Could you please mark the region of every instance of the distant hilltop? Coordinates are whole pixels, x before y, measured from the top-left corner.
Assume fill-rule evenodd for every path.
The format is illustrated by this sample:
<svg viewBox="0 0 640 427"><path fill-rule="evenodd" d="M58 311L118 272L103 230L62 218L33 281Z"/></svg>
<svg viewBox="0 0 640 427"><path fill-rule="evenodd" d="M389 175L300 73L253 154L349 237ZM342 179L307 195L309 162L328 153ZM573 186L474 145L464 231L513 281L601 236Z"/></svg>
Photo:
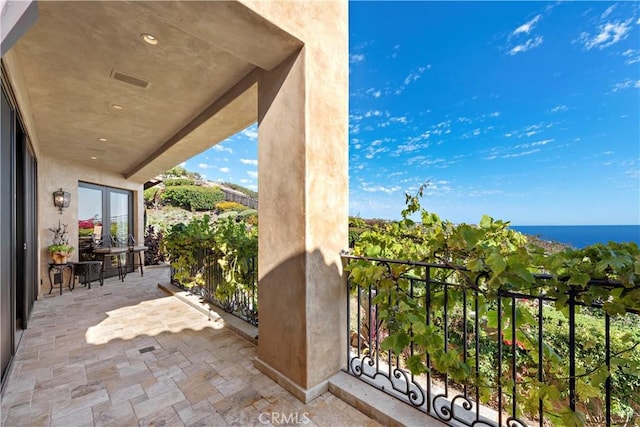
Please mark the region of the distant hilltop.
<svg viewBox="0 0 640 427"><path fill-rule="evenodd" d="M165 183L186 180L190 181L188 184L203 187L217 187L224 193L225 201L236 202L252 209L258 209L258 193L240 185L226 182L221 183L209 181L203 178L199 173L188 171L184 168L180 166L176 166L162 174L155 177L144 184L144 189L146 190L155 186L164 184Z"/></svg>

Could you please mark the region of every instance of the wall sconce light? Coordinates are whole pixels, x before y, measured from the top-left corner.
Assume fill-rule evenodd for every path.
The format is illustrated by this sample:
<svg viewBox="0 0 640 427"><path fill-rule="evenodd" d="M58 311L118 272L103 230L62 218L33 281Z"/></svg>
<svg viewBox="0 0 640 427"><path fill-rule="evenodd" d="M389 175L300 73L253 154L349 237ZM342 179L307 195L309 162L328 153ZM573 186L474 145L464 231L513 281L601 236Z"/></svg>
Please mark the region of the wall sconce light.
<svg viewBox="0 0 640 427"><path fill-rule="evenodd" d="M63 191L61 188L53 193L54 205L56 207L59 209L59 213L62 214L63 208L68 208L70 201L70 193Z"/></svg>

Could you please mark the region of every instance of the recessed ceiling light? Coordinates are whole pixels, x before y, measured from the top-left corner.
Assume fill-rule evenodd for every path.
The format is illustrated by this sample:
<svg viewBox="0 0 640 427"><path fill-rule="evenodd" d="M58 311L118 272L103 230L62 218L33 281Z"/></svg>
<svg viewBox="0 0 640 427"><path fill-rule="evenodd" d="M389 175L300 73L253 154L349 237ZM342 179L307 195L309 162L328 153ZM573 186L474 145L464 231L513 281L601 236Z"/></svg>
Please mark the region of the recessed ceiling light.
<svg viewBox="0 0 640 427"><path fill-rule="evenodd" d="M108 140L105 138L98 138L98 140L102 142L106 142Z"/></svg>
<svg viewBox="0 0 640 427"><path fill-rule="evenodd" d="M156 45L158 44L158 40L154 35L147 33L142 33L141 36L143 40L147 43L152 45Z"/></svg>
<svg viewBox="0 0 640 427"><path fill-rule="evenodd" d="M124 109L124 107L118 104L112 104L111 106L113 109L120 110Z"/></svg>
<svg viewBox="0 0 640 427"><path fill-rule="evenodd" d="M93 160L96 160L98 158L94 156L89 157Z"/></svg>

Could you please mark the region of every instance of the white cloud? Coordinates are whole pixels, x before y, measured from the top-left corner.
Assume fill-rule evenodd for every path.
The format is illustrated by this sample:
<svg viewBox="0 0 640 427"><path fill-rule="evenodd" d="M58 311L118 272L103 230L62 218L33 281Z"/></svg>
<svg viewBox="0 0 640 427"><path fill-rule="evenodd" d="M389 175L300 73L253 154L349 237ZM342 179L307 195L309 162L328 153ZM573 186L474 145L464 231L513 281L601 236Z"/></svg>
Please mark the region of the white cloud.
<svg viewBox="0 0 640 427"><path fill-rule="evenodd" d="M577 41L583 43L585 49L589 50L595 47L602 49L612 45L622 40L626 39L630 30L631 19L624 22L617 21L615 22L608 22L598 26L598 33L592 36L585 32L581 33Z"/></svg>
<svg viewBox="0 0 640 427"><path fill-rule="evenodd" d="M509 55L514 55L518 53L525 52L538 46L543 43L543 36L538 36L534 39L529 39L523 44L519 44L514 47L509 51Z"/></svg>
<svg viewBox="0 0 640 427"><path fill-rule="evenodd" d="M519 144L512 147L514 149L527 149L531 147L538 146L542 146L546 145L551 142L555 141L555 139L544 139L546 140L542 140L531 143Z"/></svg>
<svg viewBox="0 0 640 427"><path fill-rule="evenodd" d="M255 139L258 137L258 133L256 128L249 128L247 129L246 129L241 133L245 136L251 139Z"/></svg>
<svg viewBox="0 0 640 427"><path fill-rule="evenodd" d="M378 110L370 110L366 112L365 111L364 117L366 118L375 117L379 117L383 116L384 113L382 111Z"/></svg>
<svg viewBox="0 0 640 427"><path fill-rule="evenodd" d="M554 141L556 139L548 139L544 140L538 141L530 144L532 145L530 146L536 146L545 145L549 143Z"/></svg>
<svg viewBox="0 0 640 427"><path fill-rule="evenodd" d="M244 184L252 182L251 180L244 178L242 179L240 179L239 182Z"/></svg>
<svg viewBox="0 0 640 427"><path fill-rule="evenodd" d="M258 172L256 171L247 171L247 174L252 178L256 179L258 176Z"/></svg>
<svg viewBox="0 0 640 427"><path fill-rule="evenodd" d="M628 49L622 53L622 56L629 57L627 58L629 59L625 60L625 64L628 65L634 64L640 62L640 53L637 51L632 49Z"/></svg>
<svg viewBox="0 0 640 427"><path fill-rule="evenodd" d="M219 171L223 173L227 173L231 170L230 169L226 167L223 167L218 170L221 170Z"/></svg>
<svg viewBox="0 0 640 427"><path fill-rule="evenodd" d="M368 183L363 182L362 184L361 182L362 190L363 190L367 192L383 192L388 194L391 193L399 191L402 188L398 186L386 187L379 185L372 185Z"/></svg>
<svg viewBox="0 0 640 427"><path fill-rule="evenodd" d="M231 154L233 153L233 150L231 148L225 147L220 143L221 144L217 144L212 147L215 151L223 152L227 152Z"/></svg>
<svg viewBox="0 0 640 427"><path fill-rule="evenodd" d="M529 21L515 29L512 34L512 35L516 35L522 33L527 34L531 33L530 32L539 21L542 17L541 15L537 15Z"/></svg>
<svg viewBox="0 0 640 427"><path fill-rule="evenodd" d="M244 164L253 165L257 165L258 163L258 161L253 159L240 159L240 162Z"/></svg>
<svg viewBox="0 0 640 427"><path fill-rule="evenodd" d="M378 98L382 95L381 91L376 89L372 87L365 91L365 93L370 95L374 97L374 98Z"/></svg>
<svg viewBox="0 0 640 427"><path fill-rule="evenodd" d="M349 62L352 63L358 63L364 61L365 57L365 55L363 54L350 54L349 57Z"/></svg>
<svg viewBox="0 0 640 427"><path fill-rule="evenodd" d="M403 80L401 86L393 91L396 95L400 94L405 90L407 86L416 81L423 75L426 70L431 68L430 64L425 65L427 66L422 67L418 67L417 70L412 70Z"/></svg>
<svg viewBox="0 0 640 427"><path fill-rule="evenodd" d="M430 144L429 143L423 144L406 143L406 144L399 144L393 154L396 157L402 154L407 153L411 153L411 152L419 150L423 148L428 148Z"/></svg>
<svg viewBox="0 0 640 427"><path fill-rule="evenodd" d="M503 158L513 158L520 157L533 154L538 152L541 150L539 149L532 149L534 150L524 151L525 152L506 154L501 157Z"/></svg>
<svg viewBox="0 0 640 427"><path fill-rule="evenodd" d="M198 168L203 169L208 169L210 166L208 164L200 163L199 165L198 163Z"/></svg>
<svg viewBox="0 0 640 427"><path fill-rule="evenodd" d="M640 88L640 80L627 79L627 80L617 83L613 86L613 92L616 92L620 90L631 88Z"/></svg>
<svg viewBox="0 0 640 427"><path fill-rule="evenodd" d="M549 111L554 113L558 112L563 112L568 111L568 107L565 105L558 105L556 106Z"/></svg>
<svg viewBox="0 0 640 427"><path fill-rule="evenodd" d="M384 147L376 148L373 146L369 147L368 146L367 152L364 156L368 159L372 159L378 154L380 154L389 151L389 149Z"/></svg>
<svg viewBox="0 0 640 427"><path fill-rule="evenodd" d="M616 6L616 4L613 5L609 7L602 13L601 18L602 19L604 19L612 13Z"/></svg>
<svg viewBox="0 0 640 427"><path fill-rule="evenodd" d="M424 67L419 67L417 71L418 72L410 72L408 76L404 78L404 85L407 85L414 81L418 80L424 72L427 69Z"/></svg>

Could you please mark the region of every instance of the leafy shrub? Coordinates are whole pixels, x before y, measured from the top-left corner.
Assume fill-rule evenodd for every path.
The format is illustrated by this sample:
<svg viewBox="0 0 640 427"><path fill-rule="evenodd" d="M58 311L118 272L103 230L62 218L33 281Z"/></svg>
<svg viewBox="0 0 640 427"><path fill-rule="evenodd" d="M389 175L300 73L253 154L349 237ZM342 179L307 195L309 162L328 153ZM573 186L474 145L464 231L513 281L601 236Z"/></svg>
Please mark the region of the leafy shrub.
<svg viewBox="0 0 640 427"><path fill-rule="evenodd" d="M238 214L239 217L243 217L256 216L258 215L258 211L254 209L245 209Z"/></svg>
<svg viewBox="0 0 640 427"><path fill-rule="evenodd" d="M167 179L163 181L164 185L167 187L172 186L193 185L194 185L194 181L192 179L186 178L173 178L171 179Z"/></svg>
<svg viewBox="0 0 640 427"><path fill-rule="evenodd" d="M353 248L360 238L361 234L366 230L362 228L350 226L349 229L348 233L349 247Z"/></svg>
<svg viewBox="0 0 640 427"><path fill-rule="evenodd" d="M145 204L145 207L157 209L159 206L162 194L164 190L158 187L152 187L147 189L143 191L143 196Z"/></svg>
<svg viewBox="0 0 640 427"><path fill-rule="evenodd" d="M257 234L257 228L247 228L244 223L237 223L232 216L212 222L209 216L205 215L200 219L193 219L187 224L181 223L175 224L170 230L163 241L164 246L173 269L173 279L181 285L188 288L204 286L204 277L207 266L207 252L211 254L223 271L223 276L215 291L217 296L221 298L232 294L235 289L242 286L250 286L246 281L248 276L253 275L255 266L251 260L257 256L258 247Z"/></svg>
<svg viewBox="0 0 640 427"><path fill-rule="evenodd" d="M234 202L230 201L223 201L216 204L216 211L222 213L222 212L233 211L239 212L245 210L246 208L245 206L239 203Z"/></svg>
<svg viewBox="0 0 640 427"><path fill-rule="evenodd" d="M174 206L193 211L214 210L216 203L224 200L224 194L218 187L203 187L187 185L185 186L173 186L167 187L161 197L164 203Z"/></svg>
<svg viewBox="0 0 640 427"><path fill-rule="evenodd" d="M204 286L203 269L203 260L205 251L210 248L214 247L213 230L213 224L207 214L201 218L194 218L188 224L180 223L174 224L164 238L162 246L166 252L173 271L173 279L185 287Z"/></svg>
<svg viewBox="0 0 640 427"><path fill-rule="evenodd" d="M234 211L228 211L218 215L218 219L222 220L223 219L231 218L235 218L238 216L238 212Z"/></svg>
<svg viewBox="0 0 640 427"><path fill-rule="evenodd" d="M149 225L146 230L144 238L144 245L148 248L145 252L145 265L156 265L164 261L164 254L161 248L161 244L163 239L163 234L161 230L156 230L153 225Z"/></svg>
<svg viewBox="0 0 640 427"><path fill-rule="evenodd" d="M254 209L246 209L238 214L237 220L242 219L247 226L254 226L258 224L258 211Z"/></svg>
<svg viewBox="0 0 640 427"><path fill-rule="evenodd" d="M216 297L221 298L228 297L232 295L236 289L251 286L247 279L248 275L255 273L253 270L255 267L251 260L256 258L258 254L258 249L257 228L248 229L242 222L238 223L232 217L216 222L216 227L214 232L215 244L215 251L217 256L218 262L224 273L222 282L217 285L216 292ZM257 277L256 273L253 279Z"/></svg>
<svg viewBox="0 0 640 427"><path fill-rule="evenodd" d="M162 174L163 178L174 177L180 177L187 176L188 173L184 167L180 166L175 166Z"/></svg>

